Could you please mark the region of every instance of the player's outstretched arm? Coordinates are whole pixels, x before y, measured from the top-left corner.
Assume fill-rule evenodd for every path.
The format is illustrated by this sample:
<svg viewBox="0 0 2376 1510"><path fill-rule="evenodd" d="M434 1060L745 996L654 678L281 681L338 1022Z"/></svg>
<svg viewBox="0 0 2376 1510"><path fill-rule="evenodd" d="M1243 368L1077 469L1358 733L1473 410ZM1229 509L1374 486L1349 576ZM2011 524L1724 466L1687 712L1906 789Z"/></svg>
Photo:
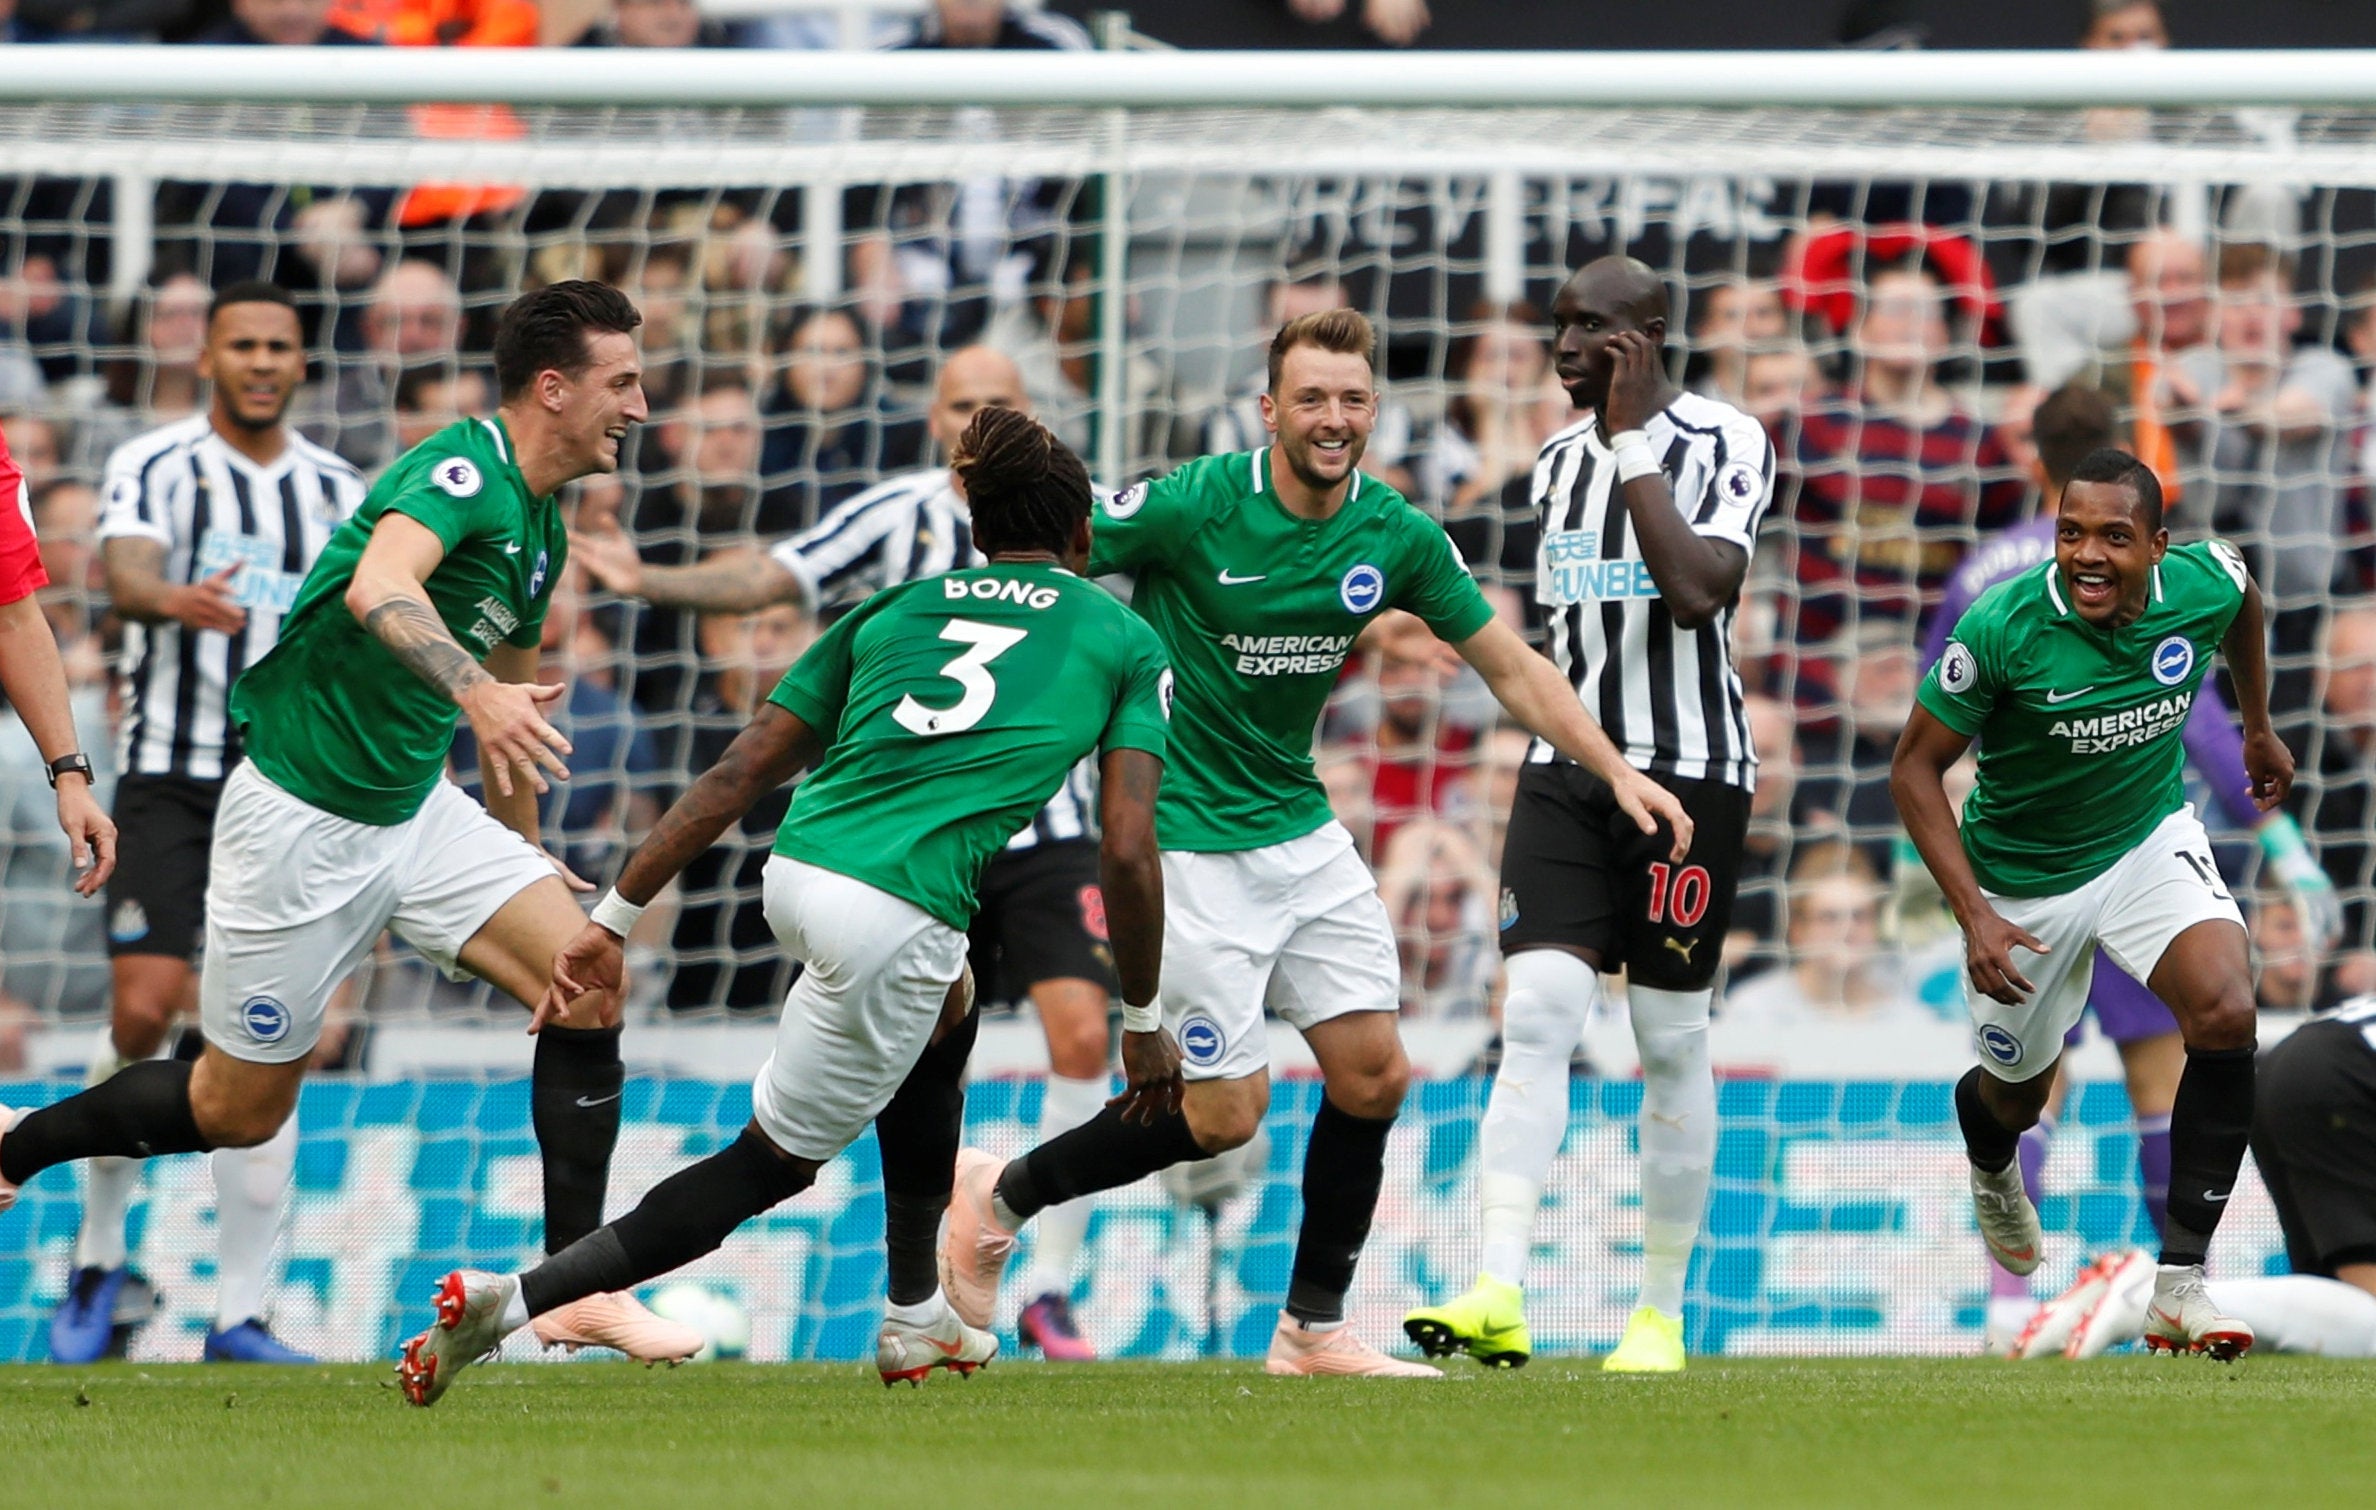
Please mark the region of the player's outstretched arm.
<svg viewBox="0 0 2376 1510"><path fill-rule="evenodd" d="M102 563L112 606L120 616L142 623L177 622L192 629L235 633L246 625L246 611L238 602L230 584L241 568L237 563L192 584L174 585L163 578L168 547L153 538L117 535L102 544Z"/></svg>
<svg viewBox="0 0 2376 1510"><path fill-rule="evenodd" d="M610 591L661 606L707 612L748 613L780 603L798 603L802 597L799 578L766 555L741 551L681 568L644 564L629 536L615 529L597 533L571 532L571 558L583 564L595 581Z"/></svg>
<svg viewBox="0 0 2376 1510"><path fill-rule="evenodd" d="M1666 473L1654 466L1623 484L1623 499L1646 565L1677 627L1692 631L1711 623L1737 597L1748 567L1748 554L1734 543L1705 537L1696 531L1676 503ZM1660 348L1640 331L1618 331L1607 339L1613 370L1603 421L1612 437L1641 429L1672 399Z"/></svg>
<svg viewBox="0 0 2376 1510"><path fill-rule="evenodd" d="M710 848L729 825L739 820L761 797L783 785L817 758L823 744L806 722L773 702L762 704L759 713L716 762L666 811L627 861L613 889L597 905L587 926L555 956L552 985L536 1013L537 1023L557 1017L563 1005L592 990L624 990L622 942L645 906L695 858Z"/></svg>
<svg viewBox="0 0 2376 1510"><path fill-rule="evenodd" d="M30 592L0 607L0 691L24 724L45 763L76 752L79 743L66 676L53 631L34 594ZM112 873L116 860L117 828L92 795L87 777L70 772L55 779L58 814L78 875L73 888L85 897L95 894Z"/></svg>
<svg viewBox="0 0 2376 1510"><path fill-rule="evenodd" d="M1110 751L1102 757L1100 878L1115 966L1126 1007L1122 1055L1127 1087L1114 1101L1127 1121L1134 1117L1151 1125L1159 1114L1178 1110L1183 1093L1178 1046L1162 1025L1155 1002L1158 991L1163 924L1163 881L1155 834L1155 812L1163 761L1146 751L1124 748ZM1143 1012L1153 1017L1151 1029L1141 1030Z"/></svg>
<svg viewBox="0 0 2376 1510"><path fill-rule="evenodd" d="M2294 778L2293 754L2274 730L2269 711L2263 604L2257 585L2247 577L2242 602L2222 641L2222 653L2227 661L2244 732L2244 762L2255 806L2265 814L2285 802Z"/></svg>
<svg viewBox="0 0 2376 1510"><path fill-rule="evenodd" d="M425 584L445 555L444 544L431 529L408 516L389 512L377 522L351 579L344 601L356 620L415 675L453 700L470 721L493 783L490 791L511 798L516 774L538 794L549 790L544 772L564 781L570 776L560 757L571 753L572 745L545 719L543 711L563 697L564 687L498 681L455 640L430 601Z"/></svg>
<svg viewBox="0 0 2376 1510"><path fill-rule="evenodd" d="M1676 796L1629 765L1598 724L1583 710L1574 690L1552 663L1530 648L1513 630L1496 618L1454 647L1482 676L1504 709L1522 726L1552 744L1553 748L1609 783L1621 807L1645 833L1655 833L1660 822L1668 824L1674 839L1670 859L1680 863L1688 854L1693 834L1693 822Z"/></svg>
<svg viewBox="0 0 2376 1510"><path fill-rule="evenodd" d="M2035 988L2013 965L2009 952L2015 944L2041 955L2050 951L2034 936L2003 918L1989 905L1963 849L1955 813L1945 791L1945 775L1972 743L1918 704L1892 758L1890 786L1901 820L1959 923L1967 941L1967 970L1975 987L1994 1000L2016 1006Z"/></svg>

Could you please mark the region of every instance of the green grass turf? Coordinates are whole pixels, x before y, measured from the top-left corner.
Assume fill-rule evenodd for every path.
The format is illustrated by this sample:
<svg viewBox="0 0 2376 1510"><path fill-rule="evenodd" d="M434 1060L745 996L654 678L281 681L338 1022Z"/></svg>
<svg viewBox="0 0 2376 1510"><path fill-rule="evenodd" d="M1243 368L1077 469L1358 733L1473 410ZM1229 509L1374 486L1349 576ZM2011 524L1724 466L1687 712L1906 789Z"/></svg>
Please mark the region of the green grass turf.
<svg viewBox="0 0 2376 1510"><path fill-rule="evenodd" d="M660 1373L615 1363L474 1368L433 1411L406 1408L379 1368L276 1369L127 1366L0 1368L0 1506L198 1510L212 1506L745 1505L794 1510L863 1503L916 1506L1297 1504L1327 1510L1446 1504L2101 1505L2376 1505L2376 1365L2268 1357L2227 1368L2207 1361L2117 1358L2081 1365L1919 1360L1699 1361L1680 1379L1611 1378L1582 1361L1542 1359L1520 1373L1488 1375L1464 1363L1442 1384L1267 1379L1256 1365L1008 1365L888 1391L858 1366L701 1365Z"/></svg>

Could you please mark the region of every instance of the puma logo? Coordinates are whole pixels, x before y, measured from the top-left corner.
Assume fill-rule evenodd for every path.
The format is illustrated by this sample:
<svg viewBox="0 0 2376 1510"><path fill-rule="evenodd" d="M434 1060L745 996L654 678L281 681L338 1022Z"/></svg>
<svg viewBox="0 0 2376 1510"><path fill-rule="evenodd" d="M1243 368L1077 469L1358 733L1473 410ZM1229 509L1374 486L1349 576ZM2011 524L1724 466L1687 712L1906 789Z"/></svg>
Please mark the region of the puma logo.
<svg viewBox="0 0 2376 1510"><path fill-rule="evenodd" d="M1679 955L1686 966L1690 965L1699 939L1694 939L1687 941L1674 936L1666 936L1662 941L1665 947L1674 951Z"/></svg>

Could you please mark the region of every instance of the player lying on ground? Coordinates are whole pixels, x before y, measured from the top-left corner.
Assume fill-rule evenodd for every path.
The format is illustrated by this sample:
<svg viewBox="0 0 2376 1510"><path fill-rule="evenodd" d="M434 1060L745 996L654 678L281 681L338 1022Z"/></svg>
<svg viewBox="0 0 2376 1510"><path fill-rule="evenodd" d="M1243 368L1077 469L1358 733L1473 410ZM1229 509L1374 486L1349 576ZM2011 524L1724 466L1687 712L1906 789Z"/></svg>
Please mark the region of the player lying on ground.
<svg viewBox="0 0 2376 1510"><path fill-rule="evenodd" d="M91 1156L145 1157L265 1143L289 1118L332 991L390 929L456 978L476 974L534 1009L532 1115L543 1162L547 1249L555 1251L598 1227L623 1086L616 998L599 991L559 1002L549 992L552 957L585 923L565 870L538 843L537 795L566 773L567 741L543 716L564 689L535 684L541 626L567 547L555 491L574 478L615 470L622 437L646 415L632 304L604 284L567 280L515 299L500 318L493 348L501 397L497 416L449 425L394 464L323 550L283 623L278 645L234 687L229 708L249 755L224 784L209 875L199 1014L207 1045L196 1066L158 1060L130 1066L95 1088L14 1121L0 1111L0 1209L41 1168ZM702 1339L623 1295L599 1295L549 1317L538 1332L549 1344L610 1346L644 1359L690 1357ZM477 735L487 807L444 778L459 708Z"/></svg>
<svg viewBox="0 0 2376 1510"><path fill-rule="evenodd" d="M644 904L757 800L814 762L818 770L797 788L765 875L766 914L783 947L807 966L787 998L774 1051L753 1082L754 1119L732 1146L661 1181L631 1213L519 1276L457 1271L443 1281L434 1325L407 1343L399 1372L407 1399L431 1405L464 1367L535 1316L593 1293L628 1288L714 1251L737 1226L801 1192L885 1108L939 1027L971 1010L964 979L966 936L984 867L1084 756L1103 751L1103 878L1127 1009L1123 1058L1129 1085L1113 1115L1142 1122L1178 1114L1178 1054L1155 1006L1164 903L1153 815L1165 755L1169 673L1156 635L1105 591L1079 578L1089 552L1090 491L1082 464L1036 421L991 408L967 427L956 466L969 484L976 533L992 564L879 592L812 645L725 755L663 817L586 926L553 964L553 993L623 990L622 942ZM960 1320L936 1288L923 1303L891 1307L878 1336L878 1364L886 1383L944 1366L966 1374L995 1355L996 1339Z"/></svg>
<svg viewBox="0 0 2376 1510"><path fill-rule="evenodd" d="M2348 1357L2376 1357L2376 998L2357 998L2319 1016L2260 1055L2251 1144L2254 1160L2278 1213L2293 1274L2210 1281L2205 1288L2218 1309L2251 1325L2258 1349ZM2023 1356L2089 1357L2145 1334L2154 1265L2143 1252L2103 1255L2085 1268L2072 1286L2043 1309L2035 1343Z"/></svg>
<svg viewBox="0 0 2376 1510"><path fill-rule="evenodd" d="M1302 1223L1286 1303L1265 1362L1271 1372L1441 1377L1437 1370L1381 1355L1344 1326L1344 1306L1381 1186L1386 1140L1409 1080L1399 1036L1400 966L1395 937L1373 877L1329 807L1310 755L1319 714L1359 633L1388 608L1408 608L1460 651L1517 721L1611 782L1626 821L1648 834L1667 824L1676 861L1689 847L1692 820L1672 795L1626 764L1556 669L1495 617L1439 524L1357 469L1376 416L1375 333L1360 314L1340 308L1290 321L1271 342L1263 414L1275 437L1268 450L1204 458L1105 502L1095 524L1091 570L1135 577L1133 607L1166 643L1180 686L1159 823L1166 886L1165 1009L1184 1057L1185 1106L1141 1123L1112 1110L1004 1165L971 1149L961 1156L942 1247L942 1279L960 1316L987 1325L1018 1226L1041 1211L1249 1141L1269 1104L1266 1005L1305 1035L1326 1082L1305 1158Z"/></svg>
<svg viewBox="0 0 2376 1510"><path fill-rule="evenodd" d="M2103 449L2082 460L2058 505L2055 560L1990 589L1970 608L1926 679L1893 761L1891 786L1902 820L1967 937L1968 1003L1983 1061L1957 1084L1954 1103L1969 1156L1977 1224L1994 1259L2020 1275L2040 1263L2040 1226L2016 1165L2018 1140L2047 1104L2065 1036L2084 1010L2097 945L2172 1007L2188 1054L2171 1116L2172 1181L2160 1261L2144 1326L2148 1346L2234 1357L2252 1346L2252 1328L2220 1311L2204 1288L2203 1259L2236 1179L2253 1120L2255 1007L2244 924L2181 785L2182 730L2216 651L2226 654L2245 728L2244 756L2255 803L2266 812L2281 803L2292 783L2292 758L2269 724L2261 599L2235 550L2220 541L2170 548L2155 474L2127 452ZM1979 775L1959 832L1943 776L1978 737Z"/></svg>
<svg viewBox="0 0 2376 1510"><path fill-rule="evenodd" d="M1094 1118L1110 1095L1109 1007L1116 985L1097 886L1099 854L1088 812L1090 775L1084 767L995 855L984 875L968 946L979 997L993 1002L1027 993L1046 1035L1050 1064L1037 1132L1042 1142ZM892 477L830 511L816 526L761 553L732 552L717 560L679 566L645 564L624 532L613 529L572 535L572 555L611 590L662 605L710 612L753 611L778 603L797 605L828 626L877 590L978 564L962 480L944 465ZM893 1304L919 1304L940 1287L932 1257L962 1136L965 1067L979 1026L978 1012L935 1042L875 1124L886 1153L885 1221ZM1095 1357L1070 1314L1072 1272L1093 1207L1081 1200L1045 1212L1034 1232L1033 1275L1015 1325L1019 1339L1053 1359L1078 1361ZM926 422L935 443L952 456L973 414L988 406L1030 413L1023 377L1011 358L986 345L953 351L942 363Z"/></svg>
<svg viewBox="0 0 2376 1510"><path fill-rule="evenodd" d="M2122 430L2111 398L2096 387L2074 382L2048 396L2034 412L2035 459L2027 467L2042 499L2037 516L1981 542L1950 580L1926 642L1924 663L1935 665L1961 615L1989 586L2034 569L2053 555L2057 524L2054 506L2077 465L2095 450L2119 445ZM2138 1136L2138 1169L2143 1208L2157 1237L2164 1228L2170 1175L2169 1116L2186 1058L2178 1024L2168 1008L2098 949L2087 1009L2119 1054ZM2341 901L2289 814L2261 811L2252 804L2239 733L2215 685L2207 683L2196 698L2182 733L2186 759L2231 825L2257 834L2265 862L2283 884L2321 947L2331 946L2342 930ZM1990 1352L2032 1356L2043 1344L2032 1332L2050 1317L2032 1298L2029 1276L2014 1275L1992 1261L1985 1347ZM2058 1075L2056 1090L2036 1124L2022 1135L2018 1160L2033 1205L2040 1197L2042 1176L2067 1079ZM2084 1030L2075 1026L2065 1045L2076 1047Z"/></svg>
<svg viewBox="0 0 2376 1510"><path fill-rule="evenodd" d="M1559 665L1585 706L1600 709L1628 764L1676 796L1695 823L1689 866L1619 818L1608 783L1537 741L1519 775L1501 869L1500 947L1507 958L1501 1058L1478 1138L1482 1262L1470 1291L1405 1316L1405 1332L1431 1356L1466 1351L1489 1366L1521 1366L1532 1352L1521 1290L1544 1184L1569 1126L1569 1064L1599 997L1601 975L1621 971L1644 1084L1639 1119L1643 1262L1640 1298L1604 1368L1619 1372L1674 1372L1685 1366L1681 1313L1686 1276L1708 1198L1717 1141L1715 1084L1706 1041L1713 987L1733 909L1755 778L1755 751L1730 647L1731 617L1773 486L1774 450L1759 421L1726 403L1676 389L1662 360L1669 305L1663 279L1637 259L1607 256L1578 269L1554 301L1557 369L1575 405L1592 413L1545 444L1531 486L1543 513L1535 591Z"/></svg>

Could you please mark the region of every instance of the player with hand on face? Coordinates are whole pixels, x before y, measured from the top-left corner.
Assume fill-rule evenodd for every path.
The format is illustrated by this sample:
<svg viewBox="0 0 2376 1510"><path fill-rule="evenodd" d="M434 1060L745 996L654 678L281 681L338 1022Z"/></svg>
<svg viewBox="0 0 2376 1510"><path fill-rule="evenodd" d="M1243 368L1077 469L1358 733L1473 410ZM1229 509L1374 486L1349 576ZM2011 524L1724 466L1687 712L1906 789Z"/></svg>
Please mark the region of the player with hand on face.
<svg viewBox="0 0 2376 1510"><path fill-rule="evenodd" d="M1095 522L1091 570L1134 578L1133 607L1163 639L1179 679L1170 758L1158 820L1166 887L1165 1015L1180 1043L1187 1087L1183 1108L1139 1125L1110 1110L1006 1164L971 1149L961 1156L941 1252L941 1277L960 1316L985 1325L1020 1224L1048 1207L1244 1145L1257 1131L1269 1101L1266 1006L1305 1035L1326 1080L1305 1160L1303 1218L1287 1296L1266 1360L1268 1372L1440 1378L1438 1371L1376 1352L1345 1324L1345 1302L1381 1187L1386 1143L1410 1074L1397 1032L1401 961L1376 881L1330 809L1311 757L1316 722L1358 635L1382 612L1404 607L1454 645L1516 720L1610 782L1621 817L1679 861L1691 845L1691 819L1672 795L1625 763L1557 670L1497 619L1440 526L1358 467L1377 412L1374 330L1358 312L1336 308L1289 321L1269 345L1268 448L1206 457L1105 501Z"/></svg>
<svg viewBox="0 0 2376 1510"><path fill-rule="evenodd" d="M1893 761L1891 786L1903 823L1966 935L1969 1004L1982 1061L1957 1084L1954 1103L1969 1157L1977 1223L1992 1257L2016 1275L2034 1271L2042 1257L2039 1221L2015 1164L2019 1135L2036 1122L2051 1092L2064 1039L2086 1006L2097 945L2176 1015L2187 1054L2171 1114L2171 1184L2161 1251L2143 1330L2148 1347L2233 1358L2253 1346L2253 1328L2222 1313L2204 1288L2204 1256L2235 1182L2254 1119L2255 1003L2244 924L2182 786L2183 730L2217 652L2226 656L2244 726L2244 764L2258 809L2275 810L2292 786L2293 759L2270 725L2261 597L2236 550L2221 541L2170 547L2155 474L2130 453L2105 448L2082 459L2059 500L2054 559L1988 590L1966 612L1928 675ZM1959 830L1943 777L1977 737L1979 774Z"/></svg>
<svg viewBox="0 0 2376 1510"><path fill-rule="evenodd" d="M325 547L282 622L279 643L233 687L228 708L249 757L224 781L210 866L199 1009L207 1047L195 1066L158 1060L129 1066L96 1088L20 1117L0 1110L0 1209L32 1175L56 1163L107 1155L137 1158L265 1143L289 1118L332 991L391 929L455 978L476 974L532 1008L536 1046L530 1105L544 1167L545 1241L555 1251L598 1226L624 1081L616 998L601 992L550 1000L552 956L585 922L571 888L589 889L540 846L536 797L567 773L568 742L544 717L565 689L536 683L542 624L567 554L556 490L576 478L615 470L624 435L646 416L633 305L611 287L572 279L520 296L501 315L493 344L501 401L494 417L457 421L397 460ZM538 1335L552 1345L613 1347L645 1360L691 1356L700 1334L654 1316L630 1295L607 1294L549 1314ZM458 713L470 721L480 751L485 807L445 778Z"/></svg>
<svg viewBox="0 0 2376 1510"><path fill-rule="evenodd" d="M1155 1007L1164 903L1153 816L1166 753L1170 675L1156 635L1081 573L1089 553L1090 486L1081 463L1042 426L1008 409L987 409L966 428L955 459L989 565L884 589L838 622L801 658L727 753L663 817L584 928L553 963L553 1005L573 991L621 992L624 938L644 905L761 796L815 765L795 792L765 875L766 914L783 947L807 966L787 998L774 1051L753 1082L753 1120L733 1145L663 1181L628 1215L517 1277L458 1270L441 1287L436 1324L407 1343L399 1373L409 1401L431 1405L466 1365L534 1317L598 1292L622 1290L714 1251L739 1224L800 1193L888 1105L935 1035L971 1011L966 935L989 862L1087 754L1102 753L1102 873L1125 1002L1124 1067L1130 1083L1111 1113L1125 1122L1177 1115L1179 1054ZM885 1382L919 1381L937 1366L968 1374L996 1354L996 1338L959 1318L937 1288L912 1304L893 1303L878 1333L877 1365Z"/></svg>

